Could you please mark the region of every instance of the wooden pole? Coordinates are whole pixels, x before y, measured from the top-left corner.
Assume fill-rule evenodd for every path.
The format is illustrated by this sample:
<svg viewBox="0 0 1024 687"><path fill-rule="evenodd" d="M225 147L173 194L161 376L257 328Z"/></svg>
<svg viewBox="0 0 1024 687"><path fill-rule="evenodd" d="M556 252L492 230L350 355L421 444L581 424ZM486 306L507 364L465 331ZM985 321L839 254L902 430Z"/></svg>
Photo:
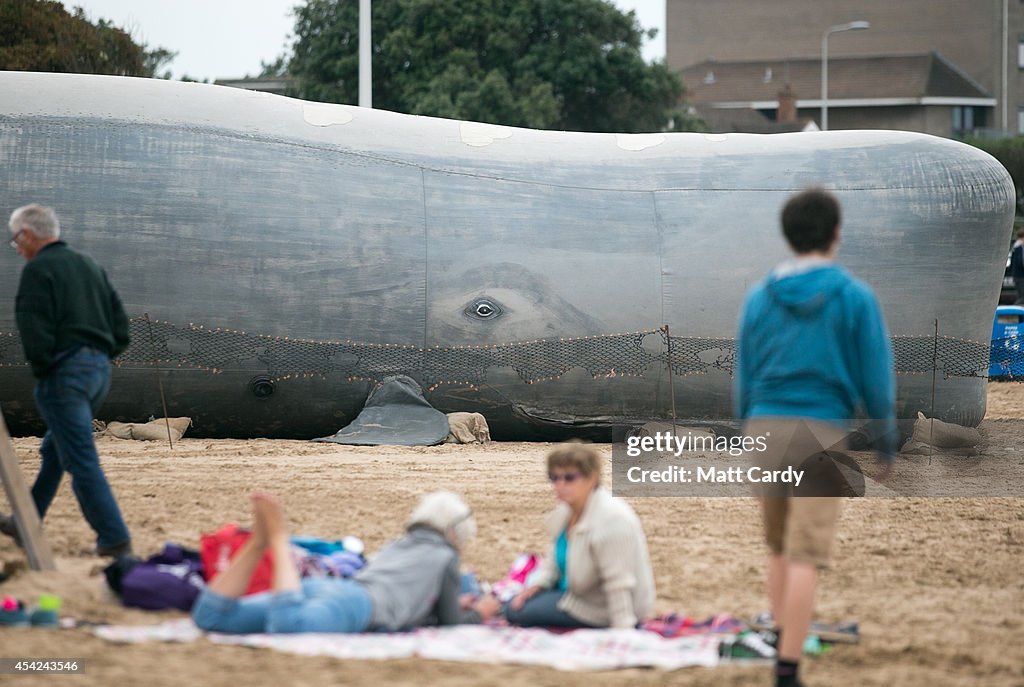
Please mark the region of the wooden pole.
<svg viewBox="0 0 1024 687"><path fill-rule="evenodd" d="M666 324L662 327L665 334L667 347L666 351L668 372L671 401L673 428L677 420L676 401L674 390L674 379L671 338L669 325Z"/></svg>
<svg viewBox="0 0 1024 687"><path fill-rule="evenodd" d="M154 355L154 369L156 373L158 383L158 387L161 400L168 440L170 449L173 451L174 447L169 420L169 416L159 368L159 360L156 352L156 348L152 328L152 322L148 313L144 313L144 318L147 323L151 347Z"/></svg>
<svg viewBox="0 0 1024 687"><path fill-rule="evenodd" d="M32 570L55 570L56 568L50 548L45 538L33 499L21 473L15 449L2 416L0 412L0 476L7 498L13 508L13 519Z"/></svg>

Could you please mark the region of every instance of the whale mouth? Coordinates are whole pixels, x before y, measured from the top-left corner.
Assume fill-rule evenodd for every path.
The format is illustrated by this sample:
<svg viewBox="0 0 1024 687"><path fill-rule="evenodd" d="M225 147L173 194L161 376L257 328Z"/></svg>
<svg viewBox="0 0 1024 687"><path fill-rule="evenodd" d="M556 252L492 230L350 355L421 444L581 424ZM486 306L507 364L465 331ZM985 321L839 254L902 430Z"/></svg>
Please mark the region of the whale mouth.
<svg viewBox="0 0 1024 687"><path fill-rule="evenodd" d="M518 423L532 428L533 432L545 439L556 441L571 438L576 438L600 442L608 442L612 441L612 426L621 423L622 419L606 415L584 416L572 415L516 403L512 403L509 407L512 419Z"/></svg>
<svg viewBox="0 0 1024 687"><path fill-rule="evenodd" d="M511 406L511 413L516 417L534 424L544 425L550 428L573 429L590 429L608 432L613 425L631 425L635 423L642 424L650 420L618 415L602 414L592 414L584 415L564 413L548 408L540 408L514 402Z"/></svg>

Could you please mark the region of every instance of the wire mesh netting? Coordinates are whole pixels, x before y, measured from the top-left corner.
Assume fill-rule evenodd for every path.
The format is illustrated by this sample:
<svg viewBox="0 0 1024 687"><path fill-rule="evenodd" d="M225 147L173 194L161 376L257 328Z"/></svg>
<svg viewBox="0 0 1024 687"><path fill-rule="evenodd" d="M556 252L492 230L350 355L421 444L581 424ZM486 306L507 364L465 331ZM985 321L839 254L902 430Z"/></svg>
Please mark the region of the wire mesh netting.
<svg viewBox="0 0 1024 687"><path fill-rule="evenodd" d="M736 340L726 338L694 338L671 336L662 331L665 350L661 358L666 362L671 361L671 367L674 375L683 376L698 374L705 374L715 369L725 371L732 376L734 370L736 355Z"/></svg>
<svg viewBox="0 0 1024 687"><path fill-rule="evenodd" d="M194 368L217 372L229 369L258 370L274 380L339 374L348 378L378 381L390 375L403 374L414 377L430 390L445 384L477 386L486 382L488 369L500 367L512 368L524 382L529 384L558 377L574 367L581 367L594 377L641 376L658 357L645 349L646 338L658 330L588 337L549 339L501 344L425 348L398 344L378 344L349 341L322 341L277 337L224 329L210 329L197 325L178 326L171 323L136 318L131 321L132 346L118 359L120 365Z"/></svg>
<svg viewBox="0 0 1024 687"><path fill-rule="evenodd" d="M895 368L898 374L930 374L934 370L939 372L945 377L982 377L987 376L990 354L990 344L944 336L919 337L895 336L892 340Z"/></svg>
<svg viewBox="0 0 1024 687"><path fill-rule="evenodd" d="M485 383L491 368L512 368L526 384L557 378L575 367L584 369L593 377L644 376L655 366L670 366L674 375L685 376L721 371L732 376L736 359L735 339L670 336L666 327L635 332L571 338L545 339L499 344L424 348L409 345L296 339L192 324L182 325L142 317L130 320L132 345L116 361L122 367L145 367L197 369L217 373L228 370L246 370L279 381L300 377L341 375L349 379L377 381L394 374L410 375L431 390L446 384L477 386ZM1024 379L1024 346L1021 338L999 339L986 343L943 336L894 336L892 340L897 374L940 374L944 377L980 377L995 376ZM0 332L0 366L23 366L27 364L16 332Z"/></svg>

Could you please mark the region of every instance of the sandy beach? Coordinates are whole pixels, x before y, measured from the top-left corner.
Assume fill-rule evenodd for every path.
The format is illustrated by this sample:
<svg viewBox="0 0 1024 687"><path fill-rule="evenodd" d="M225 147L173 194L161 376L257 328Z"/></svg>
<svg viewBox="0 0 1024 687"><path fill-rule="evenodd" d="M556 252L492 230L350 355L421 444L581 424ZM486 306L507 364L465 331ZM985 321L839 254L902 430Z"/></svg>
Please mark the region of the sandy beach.
<svg viewBox="0 0 1024 687"><path fill-rule="evenodd" d="M294 532L334 539L351 533L362 538L371 552L396 535L419 494L442 487L462 493L475 509L480 533L462 560L483 579L500 579L517 553L546 549L540 518L554 503L542 463L550 444L517 443L419 448L363 448L293 441L184 439L171 450L165 442L140 442L101 438L97 444L140 555L155 553L168 540L195 547L201 534L227 522L249 523L249 492L260 488L283 496ZM921 497L851 499L845 504L832 569L822 577L817 615L824 620L858 619L863 641L803 661L808 685L1024 685L1024 654L1019 645L1024 622L1024 498L1019 498ZM102 640L83 627L56 631L0 628L0 657L80 658L86 662L83 676L0 677L10 685L283 685L361 684L532 687L546 685L768 685L765 667L565 673L549 669L408 659L393 661L345 661L215 645L209 643L116 645ZM644 523L654 566L659 609L701 617L725 611L746 618L768 607L762 580L763 549L756 504L749 498L630 498ZM42 591L62 595L65 615L91 622L147 624L184 616L176 612L155 613L123 608L106 588L101 571L105 561L86 552L94 542L65 479L44 525L59 571L42 573L17 568L24 557L11 540L0 536L0 560L15 573L0 590L32 602ZM1018 468L1024 458L1024 384L991 383L987 418L981 426L986 455ZM31 483L38 465L38 438L14 439L25 480ZM919 460L906 462L906 469L923 469ZM0 494L0 513L11 510Z"/></svg>

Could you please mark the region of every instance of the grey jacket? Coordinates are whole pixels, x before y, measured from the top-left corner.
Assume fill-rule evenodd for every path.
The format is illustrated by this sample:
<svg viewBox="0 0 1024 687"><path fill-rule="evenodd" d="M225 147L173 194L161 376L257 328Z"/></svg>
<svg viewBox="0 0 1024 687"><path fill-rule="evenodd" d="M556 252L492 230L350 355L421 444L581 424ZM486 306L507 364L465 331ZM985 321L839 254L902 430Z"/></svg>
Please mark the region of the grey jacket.
<svg viewBox="0 0 1024 687"><path fill-rule="evenodd" d="M480 623L480 615L472 611L463 612L460 607L460 566L458 553L441 533L427 527L414 527L404 536L385 545L354 578L367 590L372 600L373 608L370 630L396 631L427 625L452 625L462 623Z"/></svg>

